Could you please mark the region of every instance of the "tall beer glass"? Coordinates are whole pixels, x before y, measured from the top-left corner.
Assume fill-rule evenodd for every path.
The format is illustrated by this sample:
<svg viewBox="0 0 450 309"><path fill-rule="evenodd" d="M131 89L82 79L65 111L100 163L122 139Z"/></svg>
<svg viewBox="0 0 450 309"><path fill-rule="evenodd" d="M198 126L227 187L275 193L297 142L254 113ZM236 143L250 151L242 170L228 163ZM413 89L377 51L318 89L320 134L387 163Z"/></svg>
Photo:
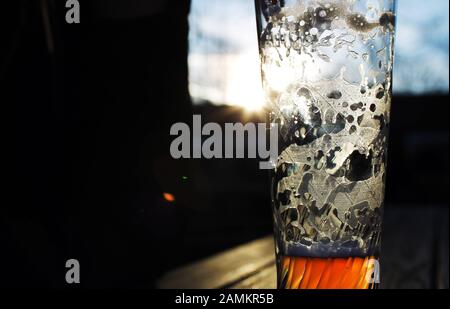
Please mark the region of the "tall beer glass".
<svg viewBox="0 0 450 309"><path fill-rule="evenodd" d="M380 240L386 172L387 148L391 100L395 21L395 0L255 0L256 4L262 73L265 96L270 112L270 121L279 125L279 156L272 174L272 199L279 288L287 289L358 288L362 289L377 288L379 283Z"/></svg>

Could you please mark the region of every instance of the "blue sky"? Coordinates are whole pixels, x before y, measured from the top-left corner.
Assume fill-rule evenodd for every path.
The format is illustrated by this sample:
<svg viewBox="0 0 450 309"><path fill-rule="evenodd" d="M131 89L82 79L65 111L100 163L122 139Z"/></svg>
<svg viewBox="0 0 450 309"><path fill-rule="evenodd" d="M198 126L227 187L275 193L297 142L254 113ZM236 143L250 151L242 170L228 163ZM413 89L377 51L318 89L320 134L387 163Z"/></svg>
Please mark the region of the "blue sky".
<svg viewBox="0 0 450 309"><path fill-rule="evenodd" d="M449 0L398 0L398 19L396 43L396 66L394 87L397 92L405 92L420 93L437 91L440 92L449 92Z"/></svg>

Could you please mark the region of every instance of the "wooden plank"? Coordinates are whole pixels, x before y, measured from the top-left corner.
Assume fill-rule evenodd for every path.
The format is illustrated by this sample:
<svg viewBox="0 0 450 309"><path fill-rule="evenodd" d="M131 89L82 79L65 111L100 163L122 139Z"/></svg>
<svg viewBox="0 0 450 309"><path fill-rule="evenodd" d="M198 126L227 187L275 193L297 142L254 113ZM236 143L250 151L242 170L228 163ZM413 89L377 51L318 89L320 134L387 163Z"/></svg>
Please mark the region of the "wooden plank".
<svg viewBox="0 0 450 309"><path fill-rule="evenodd" d="M274 262L272 264L253 275L230 287L230 289L276 289L277 287L276 270L276 266Z"/></svg>
<svg viewBox="0 0 450 309"><path fill-rule="evenodd" d="M381 264L382 268L381 279L381 288L388 289L424 289L433 288L435 284L433 281L435 258L434 254L435 218L435 213L433 209L420 208L416 209L389 209L388 207L384 220L384 228L382 242L382 251Z"/></svg>
<svg viewBox="0 0 450 309"><path fill-rule="evenodd" d="M437 281L437 287L441 289L449 289L449 212L448 208L444 208L439 215L440 219L440 226L438 238L438 254Z"/></svg>
<svg viewBox="0 0 450 309"><path fill-rule="evenodd" d="M382 255L382 288L390 289L395 288L419 288L448 287L448 209L444 214L433 209L420 208L416 209L394 208L388 208L384 220ZM264 238L173 271L159 281L158 288L216 288L249 289L271 289L276 288L276 276L273 237L269 236ZM437 231L442 231L438 241L436 239Z"/></svg>
<svg viewBox="0 0 450 309"><path fill-rule="evenodd" d="M269 236L238 247L173 271L164 276L157 284L157 288L168 289L210 289L228 287L247 278L256 273L260 270L274 264L275 258L273 236Z"/></svg>

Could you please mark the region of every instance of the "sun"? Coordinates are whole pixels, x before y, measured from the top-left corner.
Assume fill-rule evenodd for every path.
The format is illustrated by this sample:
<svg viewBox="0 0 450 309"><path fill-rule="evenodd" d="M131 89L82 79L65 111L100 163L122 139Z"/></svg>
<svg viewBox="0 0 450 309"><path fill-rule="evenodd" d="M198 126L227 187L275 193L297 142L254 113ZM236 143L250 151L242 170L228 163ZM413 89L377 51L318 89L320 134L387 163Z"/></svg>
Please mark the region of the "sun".
<svg viewBox="0 0 450 309"><path fill-rule="evenodd" d="M229 76L225 90L226 100L229 104L242 107L251 112L261 111L265 104L264 95L261 81L260 64L258 55L254 55L253 53L247 53L249 54L238 55L237 54L228 71Z"/></svg>

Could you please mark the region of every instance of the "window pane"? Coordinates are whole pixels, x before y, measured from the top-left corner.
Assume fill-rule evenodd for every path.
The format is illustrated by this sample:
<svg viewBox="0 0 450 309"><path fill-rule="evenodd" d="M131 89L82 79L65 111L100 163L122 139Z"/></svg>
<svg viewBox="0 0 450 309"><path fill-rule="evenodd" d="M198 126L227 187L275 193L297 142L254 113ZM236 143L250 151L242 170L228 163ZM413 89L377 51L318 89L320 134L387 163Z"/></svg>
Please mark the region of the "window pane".
<svg viewBox="0 0 450 309"><path fill-rule="evenodd" d="M261 91L254 6L254 0L193 0L190 18L190 53L189 57L191 94L196 101L208 101L218 104L240 105L252 109L258 108L263 102ZM394 89L395 93L410 93L418 95L437 92L448 93L449 89L449 2L445 0L398 0L398 16Z"/></svg>

